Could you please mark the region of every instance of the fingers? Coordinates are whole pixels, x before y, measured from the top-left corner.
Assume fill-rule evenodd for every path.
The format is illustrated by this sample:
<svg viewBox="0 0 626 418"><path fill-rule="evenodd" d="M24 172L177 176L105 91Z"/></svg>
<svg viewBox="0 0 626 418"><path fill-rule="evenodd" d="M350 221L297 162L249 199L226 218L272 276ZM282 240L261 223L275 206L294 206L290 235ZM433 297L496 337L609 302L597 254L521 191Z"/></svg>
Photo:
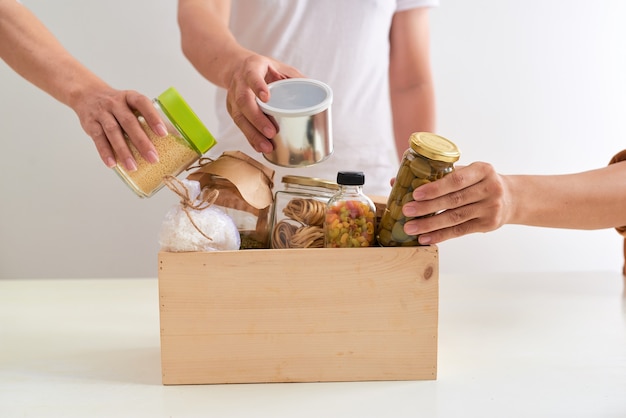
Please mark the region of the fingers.
<svg viewBox="0 0 626 418"><path fill-rule="evenodd" d="M160 136L166 136L168 132L161 118L152 101L147 97L134 91L126 91L126 99L127 107L138 112L142 115L153 132Z"/></svg>
<svg viewBox="0 0 626 418"><path fill-rule="evenodd" d="M454 227L437 230L430 233L423 234L418 236L418 242L423 245L437 244L447 240L460 237L471 233L484 232L488 232L479 227L479 220L473 220Z"/></svg>
<svg viewBox="0 0 626 418"><path fill-rule="evenodd" d="M246 137L251 146L258 152L269 153L273 150L272 138L277 134L277 128L269 117L262 112L256 100L257 97L266 103L270 97L268 83L291 77L299 77L303 75L294 68L259 55L252 55L243 62L241 67L231 78L231 83L228 89L227 98L227 109L234 122Z"/></svg>
<svg viewBox="0 0 626 418"><path fill-rule="evenodd" d="M112 113L99 112L97 118L82 118L81 123L86 133L91 137L102 160L108 168L112 168L116 166L119 161L127 171L133 171L137 168L135 160L128 146L121 127Z"/></svg>
<svg viewBox="0 0 626 418"><path fill-rule="evenodd" d="M92 139L99 155L104 164L109 168L115 167L117 163L114 152L100 124L96 122L93 122L90 127L83 124L83 128L85 131Z"/></svg>
<svg viewBox="0 0 626 418"><path fill-rule="evenodd" d="M277 132L271 120L263 112L256 101L256 97L254 93L248 86L248 84L237 84L229 89L226 99L226 106L231 117L235 123L243 133L252 147L258 152L269 153L275 148L267 138L273 138Z"/></svg>
<svg viewBox="0 0 626 418"><path fill-rule="evenodd" d="M433 244L438 243L472 233L493 231L502 225L502 220L501 211L489 201L483 201L456 208L443 211L431 216L413 219L405 224L404 230L407 234L414 235L418 235L418 241L422 244Z"/></svg>
<svg viewBox="0 0 626 418"><path fill-rule="evenodd" d="M116 158L124 167L127 171L133 171L137 169L136 162L126 142L123 131L115 116L111 113L103 113L98 121L102 129L103 135L97 138L99 141L108 142L113 151ZM95 141L97 139L92 137Z"/></svg>
<svg viewBox="0 0 626 418"><path fill-rule="evenodd" d="M436 181L421 186L414 190L413 196L416 201L422 201L436 199L445 196L453 200L456 198L455 193L479 183L490 176L497 175L492 166L487 163L479 162L475 162L468 166L457 168L451 173Z"/></svg>
<svg viewBox="0 0 626 418"><path fill-rule="evenodd" d="M267 153L272 152L273 146L268 138L273 138L278 132L268 117L261 111L251 90L247 89L237 92L233 92L229 90L227 97L227 108L234 122L246 137L251 146L258 152Z"/></svg>
<svg viewBox="0 0 626 418"><path fill-rule="evenodd" d="M502 179L488 163L475 163L469 166L461 168L439 180L422 186L415 190L413 196L415 201L406 203L403 207L403 215L410 217L420 217L406 222L404 229L407 234L414 235L420 235L419 240L422 244L436 243L471 233L491 231L498 228L504 224L506 217L507 209L504 184Z"/></svg>
<svg viewBox="0 0 626 418"><path fill-rule="evenodd" d="M160 137L167 135L167 130L151 100L144 96L132 91L127 91L124 103L119 103L113 108L114 116L119 124L139 153L145 160L151 163L155 163L159 161L157 152L148 134ZM140 114L139 118L136 113ZM117 148L114 147L117 153Z"/></svg>
<svg viewBox="0 0 626 418"><path fill-rule="evenodd" d="M147 161L151 163L158 162L158 154L146 130L150 129L158 136L163 136L168 133L158 112L153 105L150 99L134 91L121 91L108 89L104 91L92 92L83 99L75 110L86 133L91 137L102 160L108 168L112 168L119 162L127 171L134 171L137 167L137 163L129 146L129 141L135 147L140 155Z"/></svg>

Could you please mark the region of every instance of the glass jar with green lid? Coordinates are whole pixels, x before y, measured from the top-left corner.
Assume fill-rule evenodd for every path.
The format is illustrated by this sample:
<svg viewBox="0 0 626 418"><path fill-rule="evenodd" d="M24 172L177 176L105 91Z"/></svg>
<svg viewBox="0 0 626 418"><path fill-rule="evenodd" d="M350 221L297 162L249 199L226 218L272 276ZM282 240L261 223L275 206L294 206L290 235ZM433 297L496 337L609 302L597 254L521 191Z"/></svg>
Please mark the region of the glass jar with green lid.
<svg viewBox="0 0 626 418"><path fill-rule="evenodd" d="M419 245L417 235L409 235L404 232L404 224L413 218L404 216L402 212L402 206L413 199L413 191L422 185L440 179L454 170L454 164L460 157L460 152L457 146L449 140L441 136L426 132L418 132L411 135L409 139L409 147L404 154L384 211L379 224L377 238L379 245L386 246L414 246Z"/></svg>
<svg viewBox="0 0 626 418"><path fill-rule="evenodd" d="M114 169L123 181L140 197L150 197L164 186L163 178L169 175L176 176L198 161L200 157L216 144L216 140L181 96L174 88L170 87L152 101L166 127L168 134L162 137L153 132L141 114L137 115L139 122L156 149L159 156L159 163L150 163L143 158L131 141L127 140L127 144L137 164L137 170L128 172L119 161Z"/></svg>
<svg viewBox="0 0 626 418"><path fill-rule="evenodd" d="M327 201L339 190L339 185L333 181L303 176L287 175L282 178L282 190L278 190L275 194L272 224L271 248L323 248L323 225Z"/></svg>

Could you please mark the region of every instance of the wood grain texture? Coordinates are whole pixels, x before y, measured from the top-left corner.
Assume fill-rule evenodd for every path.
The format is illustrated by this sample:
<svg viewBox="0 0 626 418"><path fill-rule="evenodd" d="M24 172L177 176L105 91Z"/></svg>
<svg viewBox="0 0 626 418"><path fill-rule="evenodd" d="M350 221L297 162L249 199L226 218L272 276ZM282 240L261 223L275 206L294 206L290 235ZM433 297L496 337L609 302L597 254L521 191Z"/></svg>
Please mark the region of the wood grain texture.
<svg viewBox="0 0 626 418"><path fill-rule="evenodd" d="M437 362L438 284L438 254L436 246L403 248L251 250L226 252L159 253L159 285L163 384L179 384L391 380L436 379Z"/></svg>

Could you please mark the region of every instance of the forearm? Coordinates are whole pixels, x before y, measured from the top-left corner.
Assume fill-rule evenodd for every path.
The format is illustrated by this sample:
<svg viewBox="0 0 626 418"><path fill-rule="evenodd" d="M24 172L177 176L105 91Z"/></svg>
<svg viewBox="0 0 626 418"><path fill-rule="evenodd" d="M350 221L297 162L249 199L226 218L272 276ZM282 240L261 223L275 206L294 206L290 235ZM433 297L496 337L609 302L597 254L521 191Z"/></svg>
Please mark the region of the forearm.
<svg viewBox="0 0 626 418"><path fill-rule="evenodd" d="M600 229L626 225L626 161L600 169L575 174L547 176L517 175L503 176L507 187L511 210L510 216L506 223L548 227L580 229Z"/></svg>
<svg viewBox="0 0 626 418"><path fill-rule="evenodd" d="M408 146L407 142L411 133L418 131L435 132L435 97L430 63L429 38L429 10L425 8L418 8L396 13L393 19L390 37L390 57L389 80L391 106L393 114L394 134L399 157Z"/></svg>
<svg viewBox="0 0 626 418"><path fill-rule="evenodd" d="M0 55L7 64L28 81L45 91L64 104L71 106L86 88L106 86L106 84L74 58L70 54L34 15L26 8L13 0L0 0Z"/></svg>
<svg viewBox="0 0 626 418"><path fill-rule="evenodd" d="M424 83L408 88L399 89L391 92L391 100L393 116L394 134L399 158L408 147L408 139L413 132L423 131L428 132L435 132L435 105L434 90L432 84L428 83Z"/></svg>
<svg viewBox="0 0 626 418"><path fill-rule="evenodd" d="M216 85L226 88L230 85L230 78L234 71L231 67L239 63L252 53L239 45L228 28L228 23L230 12L230 1L226 0L215 1L197 0L179 0L178 7L178 20L181 36L181 44L183 53L201 75Z"/></svg>

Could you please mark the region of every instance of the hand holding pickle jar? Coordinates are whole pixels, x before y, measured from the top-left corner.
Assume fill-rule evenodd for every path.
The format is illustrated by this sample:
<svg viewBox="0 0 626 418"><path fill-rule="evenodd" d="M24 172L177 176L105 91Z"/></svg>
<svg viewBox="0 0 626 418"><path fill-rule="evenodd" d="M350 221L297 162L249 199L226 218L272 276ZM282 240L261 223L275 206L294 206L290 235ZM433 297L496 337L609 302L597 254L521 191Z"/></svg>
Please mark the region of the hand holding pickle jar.
<svg viewBox="0 0 626 418"><path fill-rule="evenodd" d="M404 154L395 181L388 199L387 206L381 218L378 230L377 239L380 246L419 246L418 235L409 235L404 232L404 224L414 218L404 216L402 212L402 206L413 199L413 191L422 185L439 179L454 171L453 164L460 158L460 152L456 145L444 137L425 132L418 132L411 135L409 139L409 147Z"/></svg>

